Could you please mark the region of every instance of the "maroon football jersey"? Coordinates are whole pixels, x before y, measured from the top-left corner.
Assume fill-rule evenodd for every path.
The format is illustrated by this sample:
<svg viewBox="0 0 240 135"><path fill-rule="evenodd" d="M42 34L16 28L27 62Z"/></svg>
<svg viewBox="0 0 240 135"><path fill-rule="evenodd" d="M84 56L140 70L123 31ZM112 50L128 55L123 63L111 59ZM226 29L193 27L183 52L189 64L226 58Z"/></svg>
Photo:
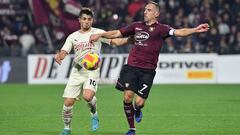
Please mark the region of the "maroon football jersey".
<svg viewBox="0 0 240 135"><path fill-rule="evenodd" d="M146 69L156 69L158 60L158 57L163 44L163 40L168 37L170 36L168 32L172 29L170 26L157 22L151 25L146 25L145 22L135 22L126 27L120 29L120 31L124 38L133 35L134 35L134 45L131 50L129 54L128 61L128 65L129 65Z"/></svg>

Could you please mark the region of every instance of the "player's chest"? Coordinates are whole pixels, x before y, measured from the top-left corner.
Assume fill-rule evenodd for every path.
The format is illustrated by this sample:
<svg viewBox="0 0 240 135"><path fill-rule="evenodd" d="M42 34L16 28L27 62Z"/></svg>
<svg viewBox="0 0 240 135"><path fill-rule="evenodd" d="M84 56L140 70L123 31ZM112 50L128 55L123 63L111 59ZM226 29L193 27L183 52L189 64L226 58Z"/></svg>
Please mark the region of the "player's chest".
<svg viewBox="0 0 240 135"><path fill-rule="evenodd" d="M73 39L72 44L75 50L83 50L85 48L93 48L94 46L94 44L90 43L89 40L89 36L85 36L83 37L76 37Z"/></svg>
<svg viewBox="0 0 240 135"><path fill-rule="evenodd" d="M161 36L160 35L159 31L154 27L145 27L143 28L135 28L135 32L134 37L135 41L140 41L140 42L144 41L159 40Z"/></svg>
<svg viewBox="0 0 240 135"><path fill-rule="evenodd" d="M74 37L73 36L72 43L74 45L76 45L89 42L89 39L90 35L86 35L82 36L83 35L79 35Z"/></svg>

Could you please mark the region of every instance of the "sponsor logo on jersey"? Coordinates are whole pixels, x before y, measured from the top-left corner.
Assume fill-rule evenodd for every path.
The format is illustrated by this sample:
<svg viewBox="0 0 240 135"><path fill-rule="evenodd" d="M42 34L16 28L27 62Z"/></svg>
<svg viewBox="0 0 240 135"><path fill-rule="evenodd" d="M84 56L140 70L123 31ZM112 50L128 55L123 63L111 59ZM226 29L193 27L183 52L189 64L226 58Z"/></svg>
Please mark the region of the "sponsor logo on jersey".
<svg viewBox="0 0 240 135"><path fill-rule="evenodd" d="M149 38L149 34L148 33L144 31L139 31L141 32L137 32L134 37L136 41L140 42L143 41L147 40Z"/></svg>
<svg viewBox="0 0 240 135"><path fill-rule="evenodd" d="M94 46L95 45L89 42L79 42L79 43L74 45L74 48L75 52L81 50L83 50L87 48L93 48Z"/></svg>

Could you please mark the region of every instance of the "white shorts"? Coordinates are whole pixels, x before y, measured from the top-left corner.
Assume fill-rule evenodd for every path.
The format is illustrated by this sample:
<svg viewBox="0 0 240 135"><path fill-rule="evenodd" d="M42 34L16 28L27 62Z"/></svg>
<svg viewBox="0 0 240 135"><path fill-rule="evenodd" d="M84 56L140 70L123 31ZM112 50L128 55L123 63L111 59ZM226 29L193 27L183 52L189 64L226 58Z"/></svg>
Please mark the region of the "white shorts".
<svg viewBox="0 0 240 135"><path fill-rule="evenodd" d="M64 91L63 97L66 98L79 98L82 90L85 89L89 89L95 92L96 93L98 85L100 72L99 68L96 70L87 70L83 68L77 68L74 66L71 70L70 76L67 84Z"/></svg>

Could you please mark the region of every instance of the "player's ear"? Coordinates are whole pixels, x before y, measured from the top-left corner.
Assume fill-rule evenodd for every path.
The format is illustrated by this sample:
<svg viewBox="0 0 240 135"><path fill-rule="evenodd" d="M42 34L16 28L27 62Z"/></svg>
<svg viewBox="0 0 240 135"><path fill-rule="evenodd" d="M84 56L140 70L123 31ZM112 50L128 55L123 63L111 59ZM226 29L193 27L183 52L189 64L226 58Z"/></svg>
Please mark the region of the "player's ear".
<svg viewBox="0 0 240 135"><path fill-rule="evenodd" d="M160 16L160 12L156 12L155 15L156 18Z"/></svg>
<svg viewBox="0 0 240 135"><path fill-rule="evenodd" d="M92 16L91 20L93 24L94 22L94 18Z"/></svg>

